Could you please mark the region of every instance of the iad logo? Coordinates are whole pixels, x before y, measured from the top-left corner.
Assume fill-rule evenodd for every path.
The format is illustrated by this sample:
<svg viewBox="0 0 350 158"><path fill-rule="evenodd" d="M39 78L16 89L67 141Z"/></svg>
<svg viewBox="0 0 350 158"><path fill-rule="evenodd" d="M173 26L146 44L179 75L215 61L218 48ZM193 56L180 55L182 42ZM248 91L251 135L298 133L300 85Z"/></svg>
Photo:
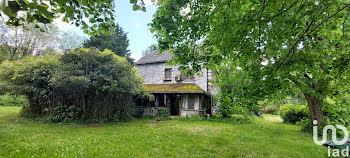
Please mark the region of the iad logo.
<svg viewBox="0 0 350 158"><path fill-rule="evenodd" d="M330 125L326 125L323 129L323 136L321 141L318 140L317 135L318 132L316 131L318 130L316 125L318 124L317 120L314 120L313 123L314 124L313 129L313 139L315 143L319 145L323 145L327 140L327 131L330 130L332 131L332 140L335 145L342 145L346 143L348 139L348 135L349 135L347 130L344 126L340 125L336 125L337 128L342 130L344 133L344 138L342 140L338 141L337 139L336 132L336 128L334 126Z"/></svg>
<svg viewBox="0 0 350 158"><path fill-rule="evenodd" d="M344 133L344 137L343 139L338 141L337 137L336 136L336 129L334 126L330 125L326 125L323 129L323 136L321 141L318 140L317 135L317 120L314 120L313 123L313 139L316 144L321 145L325 144L327 140L327 131L330 130L331 130L332 134L332 140L335 145L344 145L348 140L348 133L347 129L343 126L339 125L336 125L337 128L342 130ZM345 157L349 157L349 152L350 154L349 147L350 146L346 146L346 148L341 150L339 149L332 149L332 151L329 145L328 148L328 157L338 157L342 156Z"/></svg>

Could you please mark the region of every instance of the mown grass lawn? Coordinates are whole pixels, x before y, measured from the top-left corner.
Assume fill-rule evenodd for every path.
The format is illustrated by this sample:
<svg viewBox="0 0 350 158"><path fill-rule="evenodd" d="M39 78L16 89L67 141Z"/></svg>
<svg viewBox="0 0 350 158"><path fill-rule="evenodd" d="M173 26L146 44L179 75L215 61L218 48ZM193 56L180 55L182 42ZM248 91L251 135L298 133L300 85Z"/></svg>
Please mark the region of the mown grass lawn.
<svg viewBox="0 0 350 158"><path fill-rule="evenodd" d="M314 158L327 156L327 148L315 145L312 140L312 136L300 131L300 127L294 125L284 124L278 121L272 121L268 119L258 118L249 124L236 124L217 122L194 120L176 119L154 124L149 124L152 120L135 120L130 122L100 125L69 125L47 124L26 119L20 118L18 115L20 107L8 107L0 106L0 157L114 157L255 157L310 157Z"/></svg>

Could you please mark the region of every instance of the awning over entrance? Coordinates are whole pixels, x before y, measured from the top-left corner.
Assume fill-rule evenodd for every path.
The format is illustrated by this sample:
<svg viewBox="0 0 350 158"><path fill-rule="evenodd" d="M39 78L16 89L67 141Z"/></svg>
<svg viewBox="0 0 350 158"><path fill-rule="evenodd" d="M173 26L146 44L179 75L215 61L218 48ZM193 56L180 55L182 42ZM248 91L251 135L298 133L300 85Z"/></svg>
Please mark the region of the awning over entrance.
<svg viewBox="0 0 350 158"><path fill-rule="evenodd" d="M145 84L144 86L144 90L149 92L152 93L196 93L207 94L208 96L208 93L206 92L196 84L194 83L177 83L175 84Z"/></svg>

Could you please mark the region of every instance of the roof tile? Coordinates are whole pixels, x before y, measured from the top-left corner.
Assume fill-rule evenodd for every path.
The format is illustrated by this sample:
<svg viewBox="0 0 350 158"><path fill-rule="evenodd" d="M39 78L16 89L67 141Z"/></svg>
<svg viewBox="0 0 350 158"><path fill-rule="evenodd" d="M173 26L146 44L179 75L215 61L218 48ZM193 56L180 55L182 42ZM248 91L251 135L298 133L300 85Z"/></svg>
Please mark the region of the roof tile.
<svg viewBox="0 0 350 158"><path fill-rule="evenodd" d="M173 55L168 52L170 51L165 51L160 54L158 54L159 52L158 50L154 50L156 51L152 51L154 52L141 58L135 63L135 65L139 65L155 63L164 63L170 60L171 60L172 56Z"/></svg>

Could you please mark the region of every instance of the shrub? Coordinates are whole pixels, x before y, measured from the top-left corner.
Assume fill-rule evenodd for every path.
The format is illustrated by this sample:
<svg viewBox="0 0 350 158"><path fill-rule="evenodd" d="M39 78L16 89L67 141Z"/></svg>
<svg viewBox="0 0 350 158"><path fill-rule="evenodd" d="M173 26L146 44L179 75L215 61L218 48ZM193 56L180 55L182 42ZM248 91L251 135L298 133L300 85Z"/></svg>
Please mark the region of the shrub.
<svg viewBox="0 0 350 158"><path fill-rule="evenodd" d="M167 108L158 108L157 111L157 115L155 115L159 118L164 119L169 119L170 117L170 110Z"/></svg>
<svg viewBox="0 0 350 158"><path fill-rule="evenodd" d="M281 106L279 111L280 115L284 121L285 122L291 123L295 123L300 121L304 119L309 117L309 111L306 105L287 104L286 104Z"/></svg>
<svg viewBox="0 0 350 158"><path fill-rule="evenodd" d="M350 126L350 102L348 102L342 98L334 99L326 98L324 104L322 107L322 110L324 114L329 120L329 124L331 124L336 125L334 124L342 125L346 127Z"/></svg>
<svg viewBox="0 0 350 158"><path fill-rule="evenodd" d="M322 110L325 117L324 123L318 128L321 129L326 125L342 125L346 127L350 126L350 101L347 100L347 96L336 99L334 99L326 98L322 107ZM312 126L313 126L310 120L310 118L306 118L300 122L299 125L301 126L303 131L311 133L312 131ZM337 134L342 135L341 130L337 130ZM319 134L321 134L323 130L318 130Z"/></svg>
<svg viewBox="0 0 350 158"><path fill-rule="evenodd" d="M217 111L218 114L222 116L222 118L231 118L233 114L234 115L237 114L241 114L245 115L256 110L252 110L255 108L248 108L252 106L250 106L242 103L238 100L236 100L232 97L226 96L228 95L223 92L220 92L219 94L215 96L219 103L216 107Z"/></svg>
<svg viewBox="0 0 350 158"><path fill-rule="evenodd" d="M47 120L50 122L62 122L62 121L66 122L70 122L79 120L81 113L81 109L74 106L61 105L57 105L59 106L53 107L50 109L46 109L50 112L49 113L47 117Z"/></svg>
<svg viewBox="0 0 350 158"><path fill-rule="evenodd" d="M25 96L21 95L10 94L8 93L4 95L0 95L0 106L26 106L28 105L28 101Z"/></svg>
<svg viewBox="0 0 350 158"><path fill-rule="evenodd" d="M21 110L20 111L20 116L26 118L33 118L37 117L37 116L30 112L28 106L23 106Z"/></svg>
<svg viewBox="0 0 350 158"><path fill-rule="evenodd" d="M53 87L50 83L50 79L58 64L59 56L55 56L37 57L28 56L19 61L14 61L10 62L5 60L0 66L0 80L7 83L7 87L11 87L13 91L17 94L25 95L27 98L29 103L28 110L34 114L41 114L45 108L50 105L50 100L52 97L52 93Z"/></svg>
<svg viewBox="0 0 350 158"><path fill-rule="evenodd" d="M261 110L263 113L272 114L278 114L279 108L280 107L272 105L268 105L263 107L262 106Z"/></svg>
<svg viewBox="0 0 350 158"><path fill-rule="evenodd" d="M289 95L285 96L283 95L266 98L266 99L258 101L258 106L259 104L260 109L263 113L274 114L278 114L278 112L280 108L281 105L288 104L306 104L306 102L304 98L299 94L297 95Z"/></svg>
<svg viewBox="0 0 350 158"><path fill-rule="evenodd" d="M214 114L210 117L213 119L222 119L224 117L222 115L218 114Z"/></svg>
<svg viewBox="0 0 350 158"><path fill-rule="evenodd" d="M133 109L133 97L142 93L142 77L136 74L136 70L125 58L117 56L112 52L108 50L101 52L95 49L76 49L67 54L61 56L27 57L20 61L8 62L2 62L0 72L1 80L9 82L20 93L27 96L30 104L24 112L46 117L50 122L68 122L72 121L87 122L101 122L117 120L130 120Z"/></svg>

